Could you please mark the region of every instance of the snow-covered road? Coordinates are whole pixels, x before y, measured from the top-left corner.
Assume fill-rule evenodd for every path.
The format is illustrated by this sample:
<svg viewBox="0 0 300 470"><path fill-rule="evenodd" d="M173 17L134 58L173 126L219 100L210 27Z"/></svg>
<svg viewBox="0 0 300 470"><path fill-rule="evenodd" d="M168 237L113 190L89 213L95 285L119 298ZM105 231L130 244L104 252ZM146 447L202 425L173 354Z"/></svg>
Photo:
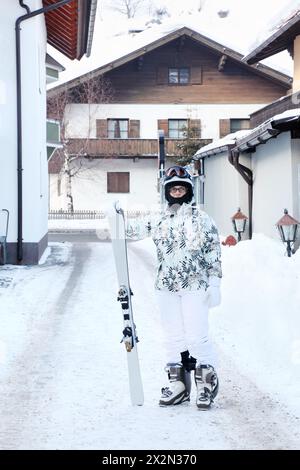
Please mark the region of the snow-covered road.
<svg viewBox="0 0 300 470"><path fill-rule="evenodd" d="M52 254L44 265L31 268L8 267L0 271L0 327L0 449L286 449L299 449L299 420L285 409L284 405L260 390L257 385L243 374L225 351L220 350L220 366L219 371L221 386L214 408L207 412L197 411L193 395L190 403L171 408L160 408L157 403L161 386L165 385L164 358L157 309L153 292L153 257L138 244L130 244L131 281L134 292L133 302L138 332L140 339L139 349L145 392L145 406L133 408L130 404L124 347L120 343L122 326L120 308L116 300L117 283L113 265L110 243L77 243L73 245L52 244Z"/></svg>

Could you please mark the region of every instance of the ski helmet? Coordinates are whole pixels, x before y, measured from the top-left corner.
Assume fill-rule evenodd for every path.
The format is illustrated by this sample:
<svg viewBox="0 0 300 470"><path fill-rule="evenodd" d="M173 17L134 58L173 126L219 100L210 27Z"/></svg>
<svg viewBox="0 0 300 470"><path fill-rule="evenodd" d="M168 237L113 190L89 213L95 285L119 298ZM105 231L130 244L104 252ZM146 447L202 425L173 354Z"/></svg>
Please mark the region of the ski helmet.
<svg viewBox="0 0 300 470"><path fill-rule="evenodd" d="M169 204L169 205L177 203L178 204L188 203L192 201L193 195L193 184L191 176L188 172L184 167L175 165L167 169L165 173L164 179L165 197ZM176 198L172 197L170 193L170 189L175 186L182 186L187 188L187 192L181 197Z"/></svg>

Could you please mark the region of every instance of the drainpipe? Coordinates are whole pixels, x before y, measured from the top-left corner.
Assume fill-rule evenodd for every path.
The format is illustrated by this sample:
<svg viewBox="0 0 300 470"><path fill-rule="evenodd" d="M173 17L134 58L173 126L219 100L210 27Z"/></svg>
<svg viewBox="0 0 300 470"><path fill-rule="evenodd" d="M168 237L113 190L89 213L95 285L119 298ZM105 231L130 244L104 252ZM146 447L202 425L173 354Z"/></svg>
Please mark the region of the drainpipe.
<svg viewBox="0 0 300 470"><path fill-rule="evenodd" d="M237 148L229 148L228 159L229 161L244 179L248 185L248 200L249 222L249 238L252 239L252 213L253 191L253 174L251 170L239 162L239 156L240 154Z"/></svg>
<svg viewBox="0 0 300 470"><path fill-rule="evenodd" d="M203 157L199 159L199 170L200 190L200 199L199 204L204 206L205 199L204 195L205 181L205 157Z"/></svg>
<svg viewBox="0 0 300 470"><path fill-rule="evenodd" d="M18 229L17 252L17 259L20 263L23 259L23 201L22 197L23 193L22 162L23 158L22 145L22 91L21 87L22 83L21 74L21 28L20 26L23 21L30 19L38 15L47 13L49 11L54 10L74 0L61 0L56 3L34 11L32 13L28 5L24 4L24 0L19 0L20 6L25 9L27 13L17 18L15 25L16 39L16 82L17 104L17 152L18 196Z"/></svg>

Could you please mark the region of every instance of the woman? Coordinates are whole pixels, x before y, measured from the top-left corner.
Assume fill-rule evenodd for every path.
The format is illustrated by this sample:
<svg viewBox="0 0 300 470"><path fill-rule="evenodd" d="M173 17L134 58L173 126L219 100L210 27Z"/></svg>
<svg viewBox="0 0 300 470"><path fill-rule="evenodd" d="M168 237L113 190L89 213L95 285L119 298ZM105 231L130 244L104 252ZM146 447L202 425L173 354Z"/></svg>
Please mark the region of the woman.
<svg viewBox="0 0 300 470"><path fill-rule="evenodd" d="M172 166L165 173L164 184L167 206L157 217L127 225L127 235L131 238L140 239L151 234L157 249L158 268L155 285L164 335L167 358L166 370L169 378L169 386L162 389L159 405L164 406L176 405L190 400L191 383L190 372L193 371L197 390L196 405L201 409L209 408L218 391L218 378L215 370L216 358L208 334L208 309L220 304L220 280L222 276L220 256L221 251L217 228L211 218L196 206L193 199L193 184L190 174L182 166Z"/></svg>

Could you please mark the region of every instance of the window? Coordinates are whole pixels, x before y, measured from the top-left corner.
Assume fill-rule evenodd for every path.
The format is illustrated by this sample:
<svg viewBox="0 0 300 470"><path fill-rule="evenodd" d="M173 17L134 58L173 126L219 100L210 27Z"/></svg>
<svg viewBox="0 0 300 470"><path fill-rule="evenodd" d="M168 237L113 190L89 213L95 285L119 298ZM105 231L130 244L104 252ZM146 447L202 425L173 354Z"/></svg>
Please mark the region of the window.
<svg viewBox="0 0 300 470"><path fill-rule="evenodd" d="M250 119L230 119L230 133L232 133L236 132L240 130L250 129Z"/></svg>
<svg viewBox="0 0 300 470"><path fill-rule="evenodd" d="M186 67L181 67L183 68L169 68L169 84L188 84L190 81L190 69Z"/></svg>
<svg viewBox="0 0 300 470"><path fill-rule="evenodd" d="M186 137L187 135L188 121L186 120L181 119L177 120L173 119L169 119L171 120L168 120L168 134L169 138L177 138L181 139Z"/></svg>
<svg viewBox="0 0 300 470"><path fill-rule="evenodd" d="M130 173L128 172L107 172L107 192L110 193L129 193L129 186L130 179L129 181Z"/></svg>
<svg viewBox="0 0 300 470"><path fill-rule="evenodd" d="M116 138L127 139L128 137L128 119L108 119L108 138Z"/></svg>

